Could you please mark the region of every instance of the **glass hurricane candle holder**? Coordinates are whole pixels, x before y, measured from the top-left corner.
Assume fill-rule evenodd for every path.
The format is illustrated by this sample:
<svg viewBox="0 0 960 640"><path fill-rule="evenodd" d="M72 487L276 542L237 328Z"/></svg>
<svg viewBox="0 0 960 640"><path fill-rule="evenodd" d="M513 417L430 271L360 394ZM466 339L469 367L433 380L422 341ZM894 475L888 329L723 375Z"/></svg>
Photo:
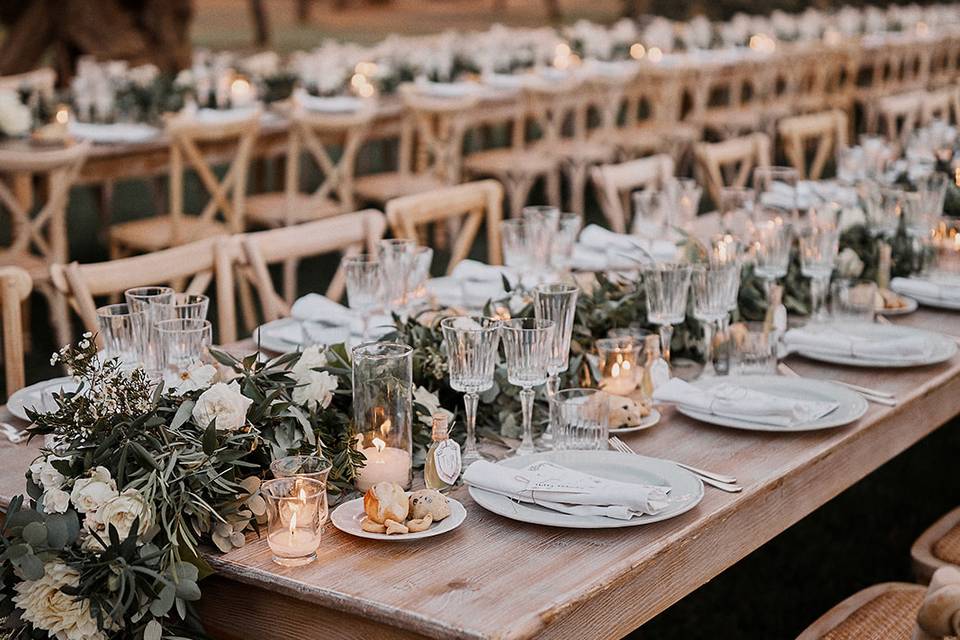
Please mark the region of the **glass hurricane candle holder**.
<svg viewBox="0 0 960 640"><path fill-rule="evenodd" d="M636 374L639 370L640 345L633 337L602 338L595 342L599 361L598 365L601 378L599 385L604 391L612 395L625 396L633 392L636 388L639 381Z"/></svg>
<svg viewBox="0 0 960 640"><path fill-rule="evenodd" d="M359 433L358 445L365 459L364 467L359 470L356 483L358 490L365 491L378 482L389 481L409 489L412 478L412 423L413 419L412 396L412 347L400 343L377 342L357 346L352 352L352 371L354 422Z"/></svg>
<svg viewBox="0 0 960 640"><path fill-rule="evenodd" d="M294 455L276 459L271 463L270 468L274 478L285 478L294 477L309 478L326 483L332 466L328 460L320 456Z"/></svg>
<svg viewBox="0 0 960 640"><path fill-rule="evenodd" d="M279 565L292 567L304 565L316 560L316 552L321 540L322 529L328 514L326 482L310 478L294 476L265 481L261 486L261 494L266 502L268 526L268 544L273 555L273 561Z"/></svg>

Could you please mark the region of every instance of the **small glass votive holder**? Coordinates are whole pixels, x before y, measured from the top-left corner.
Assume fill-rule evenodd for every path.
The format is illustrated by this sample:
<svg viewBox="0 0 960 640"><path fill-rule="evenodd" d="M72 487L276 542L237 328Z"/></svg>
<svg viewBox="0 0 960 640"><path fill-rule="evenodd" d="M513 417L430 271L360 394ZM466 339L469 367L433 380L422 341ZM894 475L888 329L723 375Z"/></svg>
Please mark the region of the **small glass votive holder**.
<svg viewBox="0 0 960 640"><path fill-rule="evenodd" d="M554 450L606 450L609 431L609 395L600 389L574 388L558 391L556 397L557 422L554 437Z"/></svg>
<svg viewBox="0 0 960 640"><path fill-rule="evenodd" d="M327 459L319 456L295 455L276 459L271 463L270 468L274 478L284 478L295 477L308 478L322 482L326 484L332 465Z"/></svg>
<svg viewBox="0 0 960 640"><path fill-rule="evenodd" d="M600 377L599 387L611 395L627 396L635 390L639 381L638 375L640 368L640 345L633 336L597 339L596 344Z"/></svg>
<svg viewBox="0 0 960 640"><path fill-rule="evenodd" d="M731 325L729 332L730 338L730 375L775 375L777 363L776 339L773 333L764 329L763 322L750 322Z"/></svg>
<svg viewBox="0 0 960 640"><path fill-rule="evenodd" d="M875 317L876 302L878 295L878 289L875 282L849 279L841 279L833 282L830 289L830 315L832 320L844 322L873 322Z"/></svg>
<svg viewBox="0 0 960 640"><path fill-rule="evenodd" d="M644 344L646 336L654 334L653 332L644 328L638 324L634 323L627 327L612 328L607 331L607 338L614 338L618 339L631 338L635 341L638 346Z"/></svg>
<svg viewBox="0 0 960 640"><path fill-rule="evenodd" d="M328 508L325 482L310 478L294 476L265 481L261 486L261 492L267 507L268 532L267 541L273 555L273 561L281 566L294 567L308 564L316 559L316 551L320 544L323 526L327 520Z"/></svg>
<svg viewBox="0 0 960 640"><path fill-rule="evenodd" d="M174 312L173 317L177 319L182 319L203 320L207 319L210 298L203 294L176 293L174 297L173 304Z"/></svg>
<svg viewBox="0 0 960 640"><path fill-rule="evenodd" d="M123 370L130 370L145 365L148 336L148 321L146 312L136 309L125 303L104 305L96 310L99 329L99 337L102 342L105 360L118 359Z"/></svg>
<svg viewBox="0 0 960 640"><path fill-rule="evenodd" d="M155 328L158 337L159 361L164 374L172 373L177 376L189 370L196 364L203 361L207 354L212 340L212 326L209 321L200 319L169 319L157 322Z"/></svg>

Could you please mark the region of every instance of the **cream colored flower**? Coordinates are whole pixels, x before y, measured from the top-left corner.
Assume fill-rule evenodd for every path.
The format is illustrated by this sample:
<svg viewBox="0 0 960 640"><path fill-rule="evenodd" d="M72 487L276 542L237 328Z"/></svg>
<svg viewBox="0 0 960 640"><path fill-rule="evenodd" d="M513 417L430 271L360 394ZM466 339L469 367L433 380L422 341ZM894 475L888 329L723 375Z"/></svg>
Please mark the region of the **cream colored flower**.
<svg viewBox="0 0 960 640"><path fill-rule="evenodd" d="M414 403L421 405L427 409L427 414L421 414L419 418L421 422L427 425L432 425L432 415L436 413L441 412L447 416L448 420L448 424L452 426L454 414L440 406L440 402L437 396L421 386L415 389L413 393L413 399Z"/></svg>
<svg viewBox="0 0 960 640"><path fill-rule="evenodd" d="M26 134L30 129L32 122L32 117L30 109L25 105L21 103L18 95L14 91L0 91L0 129L5 134L11 136L16 136Z"/></svg>
<svg viewBox="0 0 960 640"><path fill-rule="evenodd" d="M65 477L48 461L44 462L40 470L39 477L40 483L45 490L61 487L65 481Z"/></svg>
<svg viewBox="0 0 960 640"><path fill-rule="evenodd" d="M43 509L45 513L64 513L69 506L70 500L70 494L58 488L53 488L48 490L43 494L42 499Z"/></svg>
<svg viewBox="0 0 960 640"><path fill-rule="evenodd" d="M135 519L140 518L137 534L142 534L152 525L153 519L152 509L140 492L134 489L128 489L104 503L96 512L95 520L85 519L85 526L89 527L94 524L101 538L106 540L109 533L109 526L113 525L122 541L130 535Z"/></svg>
<svg viewBox="0 0 960 640"><path fill-rule="evenodd" d="M228 384L222 383L216 383L199 396L192 412L193 417L201 427L206 427L211 421L215 421L217 430L228 431L238 430L245 425L247 408L252 404L252 400L242 395L239 384L235 381Z"/></svg>
<svg viewBox="0 0 960 640"><path fill-rule="evenodd" d="M102 466L98 466L90 472L89 477L81 478L74 483L70 498L78 512L85 513L99 509L103 504L117 495L116 481L111 478L109 470Z"/></svg>
<svg viewBox="0 0 960 640"><path fill-rule="evenodd" d="M841 251L837 258L837 271L840 276L846 278L858 278L862 273L865 265L854 250L848 247Z"/></svg>
<svg viewBox="0 0 960 640"><path fill-rule="evenodd" d="M334 393L338 386L338 378L328 372L310 371L303 377L297 380L298 386L294 388L292 396L295 403L312 408L326 409L332 401Z"/></svg>
<svg viewBox="0 0 960 640"><path fill-rule="evenodd" d="M299 381L314 369L326 366L328 362L323 348L318 345L313 345L304 349L299 358L290 370L294 378Z"/></svg>
<svg viewBox="0 0 960 640"><path fill-rule="evenodd" d="M23 612L22 617L36 628L47 632L49 636L61 640L103 640L107 637L98 627L90 609L89 600L72 597L62 592L62 587L77 587L79 582L79 573L60 561L48 562L44 567L44 576L38 580L18 582L15 587L17 595L13 597L14 604Z"/></svg>
<svg viewBox="0 0 960 640"><path fill-rule="evenodd" d="M164 383L166 388L170 389L171 395L180 396L189 392L210 387L218 373L215 366L198 362L188 369L179 373L170 371L164 373Z"/></svg>

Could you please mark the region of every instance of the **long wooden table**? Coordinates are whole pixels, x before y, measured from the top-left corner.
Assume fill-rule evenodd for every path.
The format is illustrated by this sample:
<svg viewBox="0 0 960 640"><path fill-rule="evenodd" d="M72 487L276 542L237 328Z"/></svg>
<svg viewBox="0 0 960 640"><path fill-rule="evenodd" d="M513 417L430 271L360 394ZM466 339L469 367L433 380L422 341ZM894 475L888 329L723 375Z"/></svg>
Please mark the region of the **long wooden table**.
<svg viewBox="0 0 960 640"><path fill-rule="evenodd" d="M800 375L859 383L896 394L898 407L871 405L866 415L853 425L818 432L783 434L740 431L704 425L667 410L658 427L623 438L639 453L671 459L737 476L745 488L741 494L728 494L709 488L700 506L675 519L643 527L597 531L556 529L515 522L482 510L462 487L452 494L467 507L468 518L460 528L441 537L417 542L385 543L353 538L328 526L315 564L294 570L273 565L264 539L225 555L209 554L218 575L207 580L201 609L209 630L218 638L284 638L297 637L362 638L617 638L635 629L960 413L960 357L931 367L879 370L831 366L793 357L788 362ZM0 502L23 490L23 474L37 448L11 445L0 443ZM960 314L922 309L895 322L960 335Z"/></svg>

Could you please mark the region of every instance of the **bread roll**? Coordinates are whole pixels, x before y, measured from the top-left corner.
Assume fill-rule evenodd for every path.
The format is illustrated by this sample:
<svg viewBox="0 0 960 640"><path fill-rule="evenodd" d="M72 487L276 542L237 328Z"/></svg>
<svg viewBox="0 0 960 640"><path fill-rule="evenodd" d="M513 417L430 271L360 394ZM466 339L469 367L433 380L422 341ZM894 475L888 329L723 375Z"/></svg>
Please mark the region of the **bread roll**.
<svg viewBox="0 0 960 640"><path fill-rule="evenodd" d="M449 516L451 512L447 498L438 491L433 489L425 489L410 493L409 504L410 518L415 519L421 519L428 515L432 517L433 522L438 522Z"/></svg>
<svg viewBox="0 0 960 640"><path fill-rule="evenodd" d="M364 496L364 507L367 517L376 523L383 524L389 519L402 523L406 520L409 512L409 503L405 492L398 484L387 482L383 482L373 485Z"/></svg>

